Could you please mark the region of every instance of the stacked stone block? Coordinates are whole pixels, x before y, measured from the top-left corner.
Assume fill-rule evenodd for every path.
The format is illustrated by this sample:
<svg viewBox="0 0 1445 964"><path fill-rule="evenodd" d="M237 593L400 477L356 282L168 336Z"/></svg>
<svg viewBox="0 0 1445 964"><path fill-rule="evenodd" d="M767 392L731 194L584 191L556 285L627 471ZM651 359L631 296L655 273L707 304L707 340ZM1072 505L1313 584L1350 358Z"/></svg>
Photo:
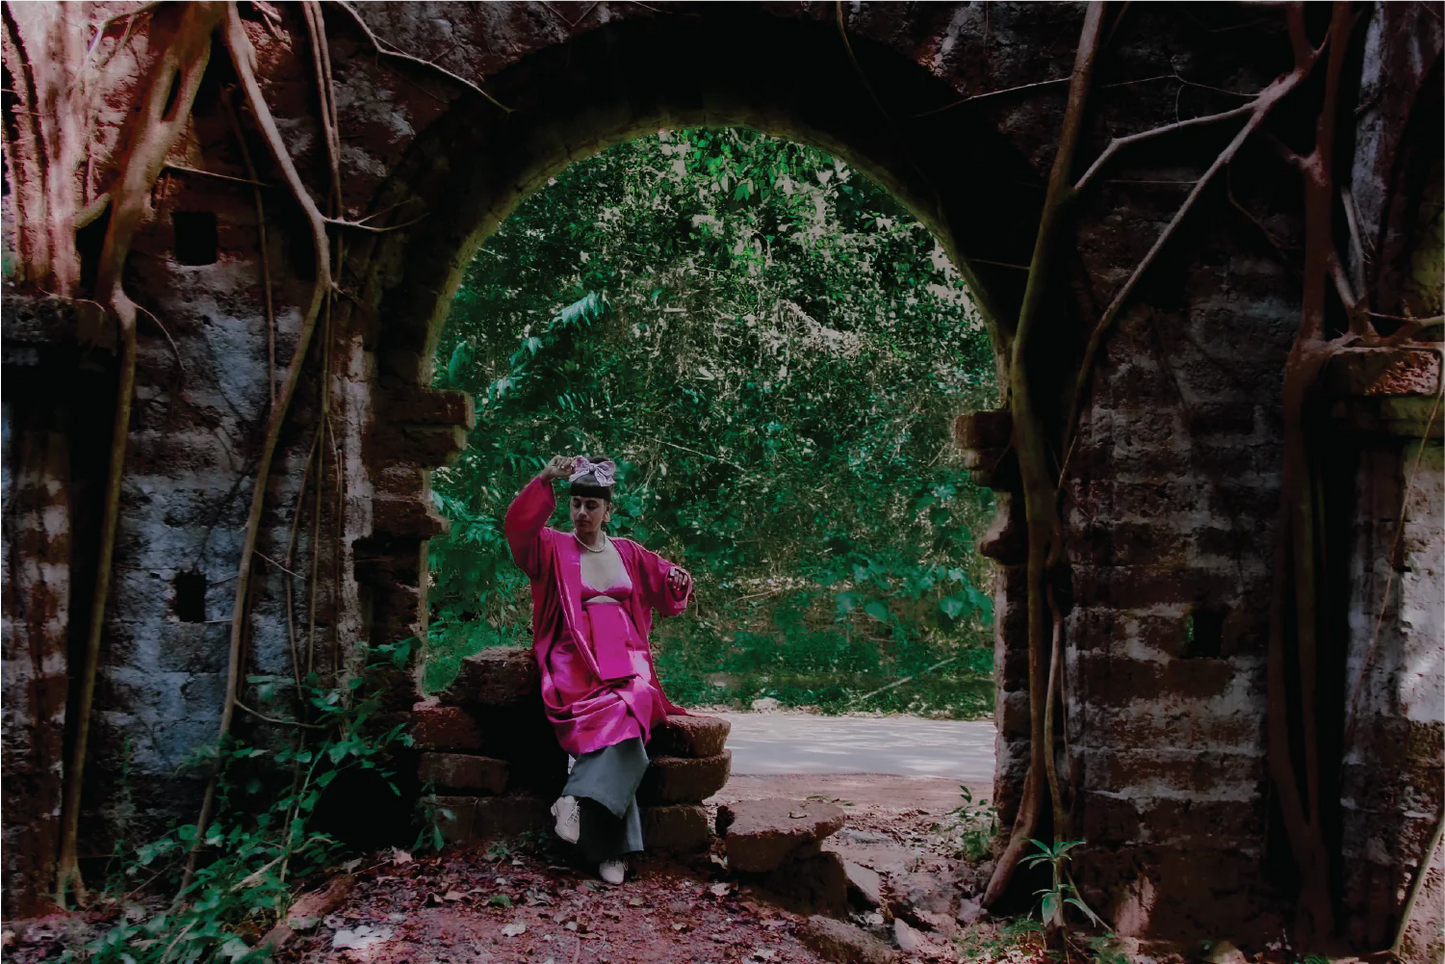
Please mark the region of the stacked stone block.
<svg viewBox="0 0 1445 964"><path fill-rule="evenodd" d="M418 780L435 791L426 801L447 843L464 843L516 836L525 832L550 829L549 806L565 781L567 757L557 744L544 715L540 694L540 677L531 650L499 646L465 659L455 681L441 693L412 707L412 734L418 752Z"/></svg>
<svg viewBox="0 0 1445 964"><path fill-rule="evenodd" d="M723 838L730 871L753 881L786 904L801 911L840 915L847 909L848 875L841 855L821 849L824 840L842 828L847 818L840 807L825 802L766 799L740 802L718 807L717 831Z"/></svg>
<svg viewBox="0 0 1445 964"><path fill-rule="evenodd" d="M666 722L655 729L647 746L651 764L638 793L642 814L644 842L648 848L681 853L697 851L708 847L711 837L707 816L701 802L722 789L730 775L731 754L724 746L731 725L724 719L688 714L669 716Z"/></svg>
<svg viewBox="0 0 1445 964"><path fill-rule="evenodd" d="M418 780L435 791L427 801L447 843L468 843L551 829L550 805L566 784L567 756L557 743L542 706L540 675L531 649L497 646L465 659L454 682L438 695L413 706L411 731L418 752ZM673 716L655 730L647 747L652 762L638 793L647 848L689 853L707 847L711 837L702 801L722 788L730 773L730 752L723 747L731 725L717 717Z"/></svg>

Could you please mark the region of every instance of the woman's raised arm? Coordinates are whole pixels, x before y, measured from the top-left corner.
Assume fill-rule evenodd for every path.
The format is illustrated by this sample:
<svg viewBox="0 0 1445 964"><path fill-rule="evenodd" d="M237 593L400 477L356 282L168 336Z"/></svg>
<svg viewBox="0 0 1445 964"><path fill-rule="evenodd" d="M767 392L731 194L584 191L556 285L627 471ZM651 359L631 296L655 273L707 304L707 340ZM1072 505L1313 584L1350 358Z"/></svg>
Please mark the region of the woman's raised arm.
<svg viewBox="0 0 1445 964"><path fill-rule="evenodd" d="M541 534L555 507L555 498L552 488L552 479L566 476L571 469L572 460L564 456L554 456L540 474L529 482L509 506L504 521L504 532L515 563L533 580L541 579L543 562Z"/></svg>

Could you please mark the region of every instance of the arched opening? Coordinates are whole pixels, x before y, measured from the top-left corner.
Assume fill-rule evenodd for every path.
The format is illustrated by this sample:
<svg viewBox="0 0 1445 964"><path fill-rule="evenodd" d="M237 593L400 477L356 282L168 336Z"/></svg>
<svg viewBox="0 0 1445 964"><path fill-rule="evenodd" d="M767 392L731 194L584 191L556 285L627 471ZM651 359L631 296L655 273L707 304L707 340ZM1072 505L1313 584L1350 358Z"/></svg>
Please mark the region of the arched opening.
<svg viewBox="0 0 1445 964"><path fill-rule="evenodd" d="M851 52L832 23L780 22L744 8L716 17L610 25L533 56L495 77L488 93L516 111L507 114L477 98L431 124L375 200L378 211L397 203L397 230L368 239L353 255L354 273L368 279L369 327L365 345L374 358L379 387L371 452L360 453L374 466L378 500L430 504L430 473L388 469L381 441L416 385L455 389L436 354L451 301L478 249L526 197L581 159L661 130L741 128L818 147L877 184L933 234L940 258L955 264L996 344L998 318L1012 315L1022 288L1041 193L1021 157L976 119L947 116L947 122L898 124L895 111L916 112L949 105L956 95L916 65L855 39ZM416 606L415 595L361 579L370 606L373 639L404 637ZM405 565L422 583L424 563L413 535L395 540ZM958 612L984 609L992 587L978 579ZM407 227L405 204L414 197L435 213ZM729 53L751 46L755 56L742 70ZM387 550L387 534L380 525L370 550ZM903 497L915 502L937 494L909 491ZM578 289L566 303L576 305L591 292ZM945 438L951 418L938 419ZM956 805L957 782L948 788Z"/></svg>
<svg viewBox="0 0 1445 964"><path fill-rule="evenodd" d="M827 712L895 711L974 719L992 711L991 565L976 550L993 510L992 493L975 485L949 434L957 414L997 405L992 353L982 320L938 242L882 189L827 153L740 129L661 131L575 164L525 201L470 264L437 351L434 387L471 393L479 415L467 452L433 475L434 498L453 528L432 542L425 690L447 685L461 658L489 645L529 645L531 601L525 577L511 562L499 523L509 502L553 452L614 456L623 466L611 533L633 538L692 569L700 590L697 608L655 627L659 675L671 696L685 705L807 706ZM568 527L561 504L553 525Z"/></svg>

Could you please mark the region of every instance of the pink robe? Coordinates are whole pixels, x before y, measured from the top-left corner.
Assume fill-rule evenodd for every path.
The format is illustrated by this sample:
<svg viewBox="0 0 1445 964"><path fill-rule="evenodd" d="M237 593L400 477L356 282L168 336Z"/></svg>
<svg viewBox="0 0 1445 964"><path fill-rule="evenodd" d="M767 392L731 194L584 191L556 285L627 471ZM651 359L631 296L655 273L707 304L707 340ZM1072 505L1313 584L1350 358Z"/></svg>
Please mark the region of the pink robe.
<svg viewBox="0 0 1445 964"><path fill-rule="evenodd" d="M667 576L677 566L628 539L612 539L634 588L629 598L617 604L625 608L637 633L630 652L632 675L604 679L588 634L589 623L582 608L581 556L584 550L573 535L545 527L556 505L550 481L534 478L513 501L505 518L505 533L515 562L530 578L533 597L534 651L541 671L544 708L562 748L575 757L636 737L647 740L653 727L670 714L686 713L667 699L655 675L649 641L653 609L668 617L685 610L691 586L680 598L671 589Z"/></svg>

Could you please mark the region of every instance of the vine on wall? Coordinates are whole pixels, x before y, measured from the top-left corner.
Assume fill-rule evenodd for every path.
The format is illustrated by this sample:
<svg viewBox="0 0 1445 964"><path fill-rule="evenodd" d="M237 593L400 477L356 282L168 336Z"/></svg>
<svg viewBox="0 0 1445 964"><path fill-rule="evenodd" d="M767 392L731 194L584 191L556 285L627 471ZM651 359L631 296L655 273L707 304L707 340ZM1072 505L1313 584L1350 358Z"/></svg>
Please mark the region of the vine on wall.
<svg viewBox="0 0 1445 964"><path fill-rule="evenodd" d="M1065 560L1059 499L1096 361L1123 306L1209 186L1250 139L1260 139L1301 175L1306 234L1300 327L1284 373L1285 455L1268 657L1270 774L1301 883L1299 932L1306 943L1333 930L1330 856L1323 833L1322 773L1339 761L1323 760L1315 694L1322 633L1320 483L1306 425L1324 366L1343 345L1393 345L1417 335L1432 319L1409 319L1387 335L1377 328L1368 290L1357 292L1345 270L1336 233L1352 222L1336 175L1338 125L1352 121L1346 72L1358 9L1336 1L1325 36L1313 41L1301 5L1285 9L1294 67L1239 108L1113 140L1075 182L1072 173L1096 66L1129 10L1094 2L1084 16L1059 144L1017 324L1008 345L1014 427L1028 522L1028 633L1031 753L1023 801L985 899L996 904L1011 884L1027 841L1047 825L1058 843L1068 834L1069 806L1055 769L1054 720L1061 687L1062 620L1052 586ZM311 49L329 176L324 202L316 201L286 147L257 80L256 52L238 2L147 3L91 24L79 6L38 18L4 4L4 47L16 102L3 128L14 198L16 273L34 287L91 302L113 321L121 349L116 418L105 497L100 558L86 644L74 750L68 765L57 899L85 899L75 849L96 667L109 587L135 371L137 318L147 313L124 289L123 267L134 236L150 212L150 191L189 123L193 101L214 49L225 52L253 124L289 197L305 218L317 271L296 344L266 421L232 603L226 700L219 731L224 742L233 724L256 549L271 467L317 331L330 325L344 230L385 230L337 217L341 152L323 8L312 0L301 6ZM1044 388L1036 383L1034 339L1071 219L1099 171L1135 144L1205 125L1240 124L1091 329L1061 432L1049 431ZM306 470L314 473L319 506L326 454L337 442L329 424L328 351L317 357L323 391ZM139 104L107 154L92 127L101 94ZM444 74L450 82L486 96L474 84L384 44L343 4L333 5L368 37L379 56ZM1312 119L1313 145L1301 154L1272 133L1268 122L1279 112ZM76 251L80 228L104 224L103 240L91 263ZM272 32L285 29L268 7L257 3L247 9ZM197 824L206 826L215 804L214 775ZM1332 332L1328 318L1337 307L1348 321L1344 331ZM298 634L292 625L294 672L302 676ZM307 666L316 635L312 592ZM314 589L318 550L313 538L310 582ZM274 316L266 265L268 319Z"/></svg>
<svg viewBox="0 0 1445 964"><path fill-rule="evenodd" d="M135 375L137 314L151 316L123 288L123 270L135 233L151 214L152 190L189 126L196 95L216 48L227 56L252 125L282 180L286 194L305 218L314 257L315 279L301 318L296 345L279 388L273 385L238 565L230 622L227 679L218 737L224 746L233 726L239 695L248 610L269 478L292 403L309 363L319 368L320 406L300 488L316 478L308 594L309 642L304 662L299 649L290 590L299 506L286 552L287 608L294 674L299 681L314 668L321 503L327 450L339 475L337 440L330 423L330 351L313 360L310 348L318 327L329 328L335 298L342 293L333 274L343 255L342 230L384 231L366 218L350 222L339 217L341 154L324 12L318 0L300 4L310 44L329 174L325 203L315 200L281 136L258 80L256 52L239 2L200 1L177 4L145 3L92 24L78 5L32 17L4 4L5 60L20 84L12 114L24 122L3 125L14 190L14 274L21 283L93 304L114 322L121 346L119 386L104 505L102 539L77 703L72 712L76 735L66 770L56 901L86 901L76 850L95 683L110 585ZM108 153L97 148L92 124L102 99L134 99L139 105ZM421 67L480 94L477 86L382 43L345 4L334 4L373 43L379 56ZM206 788L182 890L188 887L215 808L220 757ZM78 232L93 222L106 225L90 284ZM257 193L258 222L265 228L259 180L246 146L246 134L233 110L234 131ZM275 341L272 277L262 244L262 274L272 360ZM250 4L249 12L274 34L283 29L279 16L265 4ZM56 48L70 52L70 58L51 56Z"/></svg>
<svg viewBox="0 0 1445 964"><path fill-rule="evenodd" d="M1295 65L1241 107L1113 139L1073 185L1071 170L1106 16L1104 3L1091 3L1084 19L1057 152L1019 318L1010 347L1010 406L1028 524L1027 590L1030 715L1030 760L1018 814L984 897L986 906L1002 902L1047 809L1056 847L1071 835L1068 802L1056 772L1055 714L1061 694L1062 617L1053 588L1065 562L1059 505L1080 419L1102 347L1127 300L1208 187L1251 138L1260 138L1302 176L1305 236L1301 321L1284 376L1284 460L1268 653L1268 729L1270 774L1290 851L1299 874L1296 939L1308 947L1334 934L1334 864L1323 832L1330 804L1320 791L1326 769L1341 762L1325 760L1319 720L1333 708L1316 704L1322 637L1329 632L1322 598L1324 554L1319 453L1311 451L1307 420L1322 395L1321 374L1337 350L1347 346L1391 347L1414 337L1440 319L1399 319L1371 312L1368 292L1353 292L1336 237L1336 224L1355 225L1345 186L1336 181L1338 125L1353 121L1353 106L1342 96L1353 28L1364 11L1342 0L1333 4L1328 30L1317 44L1310 39L1302 3L1284 10ZM1102 169L1132 145L1189 129L1243 120L1234 136L1208 164L1182 204L1095 323L1086 344L1061 437L1051 437L1033 389L1031 340L1056 254L1066 235L1064 222ZM1307 154L1293 152L1265 123L1280 108L1313 121L1314 144ZM1331 334L1327 320L1333 298L1349 321L1345 331ZM1404 323L1385 335L1374 324L1376 317ZM1115 15L1110 37L1127 14L1127 5ZM1323 62L1323 83L1306 86ZM1406 906L1400 926L1402 936L1409 914Z"/></svg>

